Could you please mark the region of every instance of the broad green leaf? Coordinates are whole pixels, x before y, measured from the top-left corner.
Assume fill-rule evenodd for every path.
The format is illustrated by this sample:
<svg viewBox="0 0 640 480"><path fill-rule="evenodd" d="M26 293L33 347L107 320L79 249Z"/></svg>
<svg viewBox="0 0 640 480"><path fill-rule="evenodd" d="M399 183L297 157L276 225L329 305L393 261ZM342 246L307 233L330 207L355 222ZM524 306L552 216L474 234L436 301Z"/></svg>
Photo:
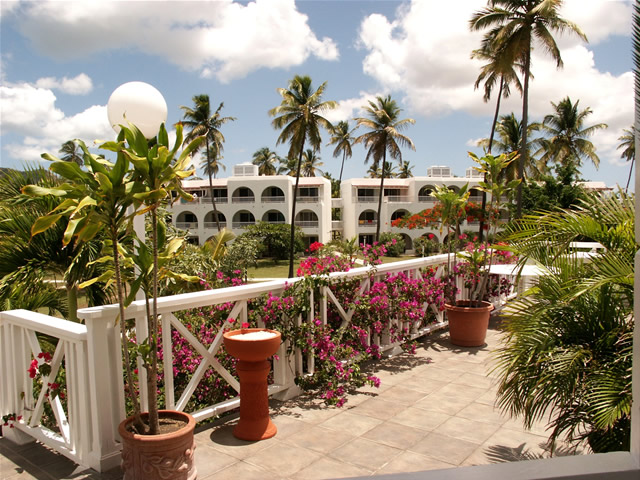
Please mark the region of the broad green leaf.
<svg viewBox="0 0 640 480"><path fill-rule="evenodd" d="M160 127L157 139L159 145L163 146L168 149L169 147L169 140L167 131L163 122Z"/></svg>
<svg viewBox="0 0 640 480"><path fill-rule="evenodd" d="M191 153L198 149L205 140L205 136L201 136L196 138L191 142L187 146L182 152L178 160L178 164L187 157L191 156Z"/></svg>
<svg viewBox="0 0 640 480"><path fill-rule="evenodd" d="M50 170L66 179L74 181L81 181L87 174L75 162L58 161L53 163L50 167Z"/></svg>
<svg viewBox="0 0 640 480"><path fill-rule="evenodd" d="M48 153L43 153L42 155L41 153L41 158L53 162L61 162L62 160Z"/></svg>
<svg viewBox="0 0 640 480"><path fill-rule="evenodd" d="M75 230L78 225L84 218L84 216L80 216L82 217L72 218L68 221L67 227L65 230L63 238L63 244L67 246L70 242L75 232Z"/></svg>
<svg viewBox="0 0 640 480"><path fill-rule="evenodd" d="M57 222L62 216L61 214L54 214L52 215L47 215L40 217L36 220L32 226L31 231L31 235L34 236L38 234L45 231Z"/></svg>
<svg viewBox="0 0 640 480"><path fill-rule="evenodd" d="M36 185L28 185L21 189L22 193L31 196L42 196L46 195L61 196L65 196L69 193L66 190L58 188L50 188L40 187Z"/></svg>
<svg viewBox="0 0 640 480"><path fill-rule="evenodd" d="M95 173L95 177L99 184L102 188L104 190L107 192L111 192L113 189L113 185L109 177L105 174L101 172Z"/></svg>
<svg viewBox="0 0 640 480"><path fill-rule="evenodd" d="M125 136L130 147L135 153L137 155L142 157L146 157L149 151L148 142L146 138L138 128L138 127L128 121L129 128L125 128Z"/></svg>
<svg viewBox="0 0 640 480"><path fill-rule="evenodd" d="M112 278L115 274L116 273L112 270L108 270L103 273L99 276L79 284L79 288L83 289L84 288L98 282L107 282L112 279Z"/></svg>

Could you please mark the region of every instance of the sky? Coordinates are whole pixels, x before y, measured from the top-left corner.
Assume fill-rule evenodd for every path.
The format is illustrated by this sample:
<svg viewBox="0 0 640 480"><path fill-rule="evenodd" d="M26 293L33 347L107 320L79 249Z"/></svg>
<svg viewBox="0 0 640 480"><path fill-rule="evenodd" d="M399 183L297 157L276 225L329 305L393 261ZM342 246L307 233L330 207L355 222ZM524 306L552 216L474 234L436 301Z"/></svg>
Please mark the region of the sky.
<svg viewBox="0 0 640 480"><path fill-rule="evenodd" d="M126 81L145 81L159 90L167 102L169 127L182 119L181 106L193 106L193 95L209 94L213 111L223 101L222 115L237 118L222 127L225 142L220 177L230 176L234 164L251 161L253 153L266 146L285 157L289 146L276 144L280 132L272 127L268 111L282 101L276 89L285 87L295 75L310 75L316 88L326 81L324 100L335 100L339 106L325 115L332 122L364 116L362 107L377 96L391 95L402 109L401 117L416 120L404 133L414 141L416 150L403 149L403 159L412 163L414 176L425 176L428 166L447 165L460 177L472 163L467 152L483 153L475 142L489 136L497 92L485 104L482 89L473 89L482 62L470 59L470 52L481 44L482 32L470 32L467 24L473 13L486 6L486 0L340 1L336 0L174 1L0 1L0 166L16 168L41 161L42 152L57 153L62 143L77 137L92 145L95 140L111 140L116 137L107 119L106 104L112 92ZM609 186L626 185L630 165L620 158L619 137L633 124L633 82L631 48L632 0L564 0L560 15L581 27L589 42L567 33L555 35L565 67L559 70L540 45L534 45L529 104L529 120L540 121L565 97L592 111L584 124L606 123L609 127L590 137L602 162L598 171L589 162L580 169L584 180L605 181ZM359 144L346 162L343 179L366 176L365 151ZM342 157L333 158L328 133L323 131L322 170L338 178ZM502 104L501 113L521 115L521 96L516 92Z"/></svg>

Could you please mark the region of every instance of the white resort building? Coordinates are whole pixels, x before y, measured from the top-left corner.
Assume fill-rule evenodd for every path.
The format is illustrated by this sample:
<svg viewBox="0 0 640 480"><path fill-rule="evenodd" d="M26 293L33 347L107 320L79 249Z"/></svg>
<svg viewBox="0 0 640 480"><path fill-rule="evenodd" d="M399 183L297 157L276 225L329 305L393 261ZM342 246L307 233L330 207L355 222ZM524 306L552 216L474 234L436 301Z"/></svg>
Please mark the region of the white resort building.
<svg viewBox="0 0 640 480"><path fill-rule="evenodd" d="M315 241L325 243L336 237L349 238L357 237L360 243L373 243L378 221L377 214L381 180L374 178L359 178L346 180L341 183L341 198L331 198L331 182L323 177L300 177L295 224L302 229L307 245ZM290 223L295 178L290 176L259 176L257 166L247 163L234 166L232 177L213 180L213 192L220 226L227 228L239 236L247 226L262 221L273 223ZM439 234L434 230L414 230L391 228L391 222L409 213L415 213L434 206L436 199L431 195L437 186L444 185L453 189L458 189L469 183L470 201L481 202L481 192L475 188L481 179L474 168L468 167L465 178L452 175L450 167L435 166L427 169L427 176L398 179L385 179L381 218L381 232L393 231L403 236L407 250L413 250L413 240L427 233ZM202 244L217 233L217 229L208 180L185 181L182 186L196 198L190 202L179 200L170 209L173 223L178 229L188 230L192 242ZM465 222L462 229L475 229L478 225Z"/></svg>

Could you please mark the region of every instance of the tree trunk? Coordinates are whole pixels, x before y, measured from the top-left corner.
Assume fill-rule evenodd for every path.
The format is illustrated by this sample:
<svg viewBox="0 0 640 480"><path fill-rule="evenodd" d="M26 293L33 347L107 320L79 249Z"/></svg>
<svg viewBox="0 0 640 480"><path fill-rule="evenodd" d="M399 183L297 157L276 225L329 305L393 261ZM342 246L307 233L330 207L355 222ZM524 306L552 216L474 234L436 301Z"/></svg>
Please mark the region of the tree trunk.
<svg viewBox="0 0 640 480"><path fill-rule="evenodd" d="M528 123L528 95L531 52L530 48L525 54L524 76L523 97L522 130L522 136L520 148L520 156L518 164L518 177L520 180L517 191L517 205L516 218L521 218L522 214L522 195L524 172L524 167L528 159L527 139Z"/></svg>
<svg viewBox="0 0 640 480"><path fill-rule="evenodd" d="M490 154L492 153L492 145L498 118L501 100L504 84L504 78L502 75L501 77L499 93L497 100L496 107L492 124L489 140L488 150L487 153ZM486 210L487 194L483 190L482 195L481 217L478 235L480 244L483 242L484 231ZM485 173L484 178L484 182L486 183L487 178Z"/></svg>
<svg viewBox="0 0 640 480"><path fill-rule="evenodd" d="M632 172L634 164L634 158L632 158L631 162L630 171L627 183L625 188L625 192L628 192L628 190L632 176Z"/></svg>
<svg viewBox="0 0 640 480"><path fill-rule="evenodd" d="M346 153L347 152L343 151L343 156L340 173L339 180L340 184L342 179L344 163L346 158Z"/></svg>
<svg viewBox="0 0 640 480"><path fill-rule="evenodd" d="M151 239L153 251L152 292L153 312L148 320L149 330L148 334L149 336L148 340L150 347L150 366L147 378L149 405L149 434L154 435L158 433L159 426L158 409L157 383L158 363L158 315L157 308L158 286L158 268L157 211L155 206L151 211L152 235Z"/></svg>
<svg viewBox="0 0 640 480"><path fill-rule="evenodd" d="M77 312L78 306L77 301L78 289L75 284L66 284L66 290L68 306L68 321L78 322Z"/></svg>
<svg viewBox="0 0 640 480"><path fill-rule="evenodd" d="M294 254L295 246L294 242L295 238L295 220L297 196L300 174L301 164L304 149L304 145L306 138L306 131L303 135L302 140L296 171L296 180L294 188L293 196L291 220L290 242L289 263L289 271L288 278L294 278Z"/></svg>
<svg viewBox="0 0 640 480"><path fill-rule="evenodd" d="M221 229L218 217L218 213L213 191L212 177L211 168L210 156L209 143L208 137L206 137L206 149L208 172L209 182L211 201L218 233L220 233Z"/></svg>
<svg viewBox="0 0 640 480"><path fill-rule="evenodd" d="M386 160L386 147L383 151L382 167L381 172L381 180L379 198L378 206L376 234L375 241L377 242L379 241L381 220L381 216L382 202L384 191L385 168Z"/></svg>

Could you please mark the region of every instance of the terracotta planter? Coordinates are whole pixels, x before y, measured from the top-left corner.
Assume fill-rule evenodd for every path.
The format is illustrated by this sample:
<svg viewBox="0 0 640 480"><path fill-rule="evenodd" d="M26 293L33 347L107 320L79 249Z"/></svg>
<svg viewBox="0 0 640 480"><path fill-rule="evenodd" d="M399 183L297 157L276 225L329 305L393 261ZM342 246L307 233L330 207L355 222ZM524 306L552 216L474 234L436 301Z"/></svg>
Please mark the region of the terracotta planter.
<svg viewBox="0 0 640 480"><path fill-rule="evenodd" d="M278 331L255 328L249 328L224 333L224 345L228 353L239 360L236 366L236 370L240 379L240 419L233 432L234 436L240 439L251 441L257 441L273 437L277 433L277 429L269 417L268 392L267 377L270 370L270 364L267 359L276 353L281 343L281 335ZM269 338L259 339L242 339L237 335L265 331L277 334Z"/></svg>
<svg viewBox="0 0 640 480"><path fill-rule="evenodd" d="M159 411L160 419L167 418L183 421L185 426L174 432L156 435L138 435L127 430L127 426L132 423L134 417L130 417L119 424L119 433L122 439L122 468L124 473L123 480L195 480L197 475L194 459L195 442L194 438L195 420L191 415L181 412L166 410ZM142 414L144 418L148 414Z"/></svg>
<svg viewBox="0 0 640 480"><path fill-rule="evenodd" d="M446 304L445 309L449 323L450 340L452 344L459 346L470 347L476 347L484 345L489 322L490 314L495 307L488 302L481 302L481 307L471 307L469 301L458 301L455 306Z"/></svg>

